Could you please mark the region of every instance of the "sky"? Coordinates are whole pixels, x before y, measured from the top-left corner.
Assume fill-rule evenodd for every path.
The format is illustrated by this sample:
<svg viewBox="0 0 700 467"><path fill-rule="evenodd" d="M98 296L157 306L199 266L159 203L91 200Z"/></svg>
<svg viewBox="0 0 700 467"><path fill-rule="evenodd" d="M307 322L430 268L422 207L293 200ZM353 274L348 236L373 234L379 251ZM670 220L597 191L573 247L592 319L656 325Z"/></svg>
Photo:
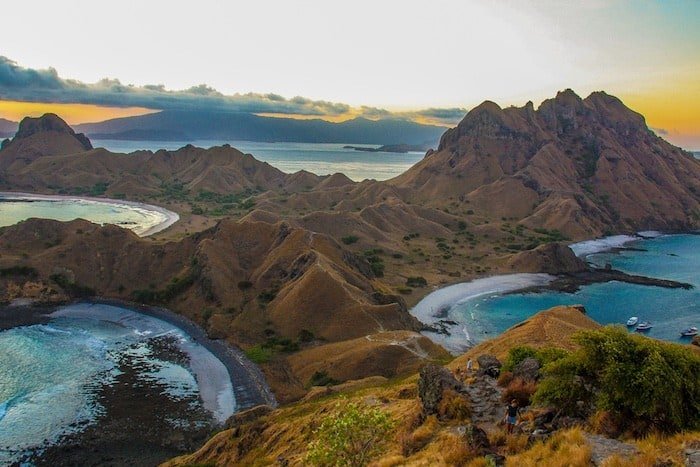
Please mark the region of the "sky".
<svg viewBox="0 0 700 467"><path fill-rule="evenodd" d="M670 141L688 149L700 149L700 1L603 0L501 0L497 2L457 0L403 1L356 0L352 2L322 1L173 1L38 0L3 4L0 47L0 117L13 119L54 108L72 124L163 109L201 106L263 114L341 120L361 115L373 118L398 117L445 125L455 125L468 109L487 99L504 106L538 102L570 87L583 97L599 89L618 96L630 107L646 116L647 123Z"/></svg>

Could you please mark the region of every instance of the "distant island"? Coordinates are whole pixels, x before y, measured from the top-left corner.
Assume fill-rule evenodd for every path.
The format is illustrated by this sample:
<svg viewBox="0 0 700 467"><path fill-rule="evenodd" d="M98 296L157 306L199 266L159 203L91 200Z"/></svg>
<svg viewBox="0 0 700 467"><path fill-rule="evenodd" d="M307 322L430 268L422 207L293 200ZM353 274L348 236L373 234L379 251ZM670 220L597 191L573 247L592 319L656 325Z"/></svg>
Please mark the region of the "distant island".
<svg viewBox="0 0 700 467"><path fill-rule="evenodd" d="M395 144L383 145L377 148L349 145L342 146L345 149L352 149L357 151L370 152L386 152L397 153L420 152L424 152L432 148L431 144L426 142L421 144Z"/></svg>

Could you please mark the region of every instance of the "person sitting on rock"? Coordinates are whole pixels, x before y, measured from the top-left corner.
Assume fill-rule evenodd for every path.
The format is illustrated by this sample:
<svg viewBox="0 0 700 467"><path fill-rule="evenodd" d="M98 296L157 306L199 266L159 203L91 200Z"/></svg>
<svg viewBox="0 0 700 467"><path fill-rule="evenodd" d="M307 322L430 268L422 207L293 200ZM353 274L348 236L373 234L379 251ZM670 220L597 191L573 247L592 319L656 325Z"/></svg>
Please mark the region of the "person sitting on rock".
<svg viewBox="0 0 700 467"><path fill-rule="evenodd" d="M506 427L508 434L512 434L518 418L520 409L519 410L518 404L516 399L513 399L507 407L505 415Z"/></svg>

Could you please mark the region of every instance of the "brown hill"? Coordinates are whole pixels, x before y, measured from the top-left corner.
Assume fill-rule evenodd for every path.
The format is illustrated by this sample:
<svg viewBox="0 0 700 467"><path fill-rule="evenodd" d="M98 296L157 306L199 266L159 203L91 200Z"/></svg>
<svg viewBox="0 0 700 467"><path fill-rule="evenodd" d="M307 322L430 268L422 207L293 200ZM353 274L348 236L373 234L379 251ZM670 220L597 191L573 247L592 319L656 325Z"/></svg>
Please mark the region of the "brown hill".
<svg viewBox="0 0 700 467"><path fill-rule="evenodd" d="M313 187L325 180L332 184L339 184L338 177L320 177L307 172L289 175L227 145L205 149L188 145L175 151L138 151L129 155L112 153L102 148L95 149L84 135L75 133L64 121L54 114L47 114L39 118L24 118L15 137L0 150L0 187L15 190L40 191L55 191L56 186L65 191L89 188L99 184L107 185L106 195L122 194L129 196L157 196L168 190L209 191L222 194L249 191L281 190L296 191Z"/></svg>
<svg viewBox="0 0 700 467"><path fill-rule="evenodd" d="M15 137L2 145L0 152L0 170L18 170L29 164L35 160L42 157L77 153L92 149L89 139L82 134L76 134L61 118L54 114L46 114L39 118L26 117L20 123Z"/></svg>
<svg viewBox="0 0 700 467"><path fill-rule="evenodd" d="M465 420L442 420L438 417L420 417L421 407L416 388L417 377L387 382L380 380L368 388L362 381L350 386L344 393L336 394L331 390L326 398L311 398L267 413L256 419L251 413L232 420L232 428L215 435L200 449L192 454L175 458L162 465L181 466L199 464L224 465L262 465L286 462L290 465L304 465L306 452L313 428L318 427L319 421L337 409L337 404L360 403L379 408L396 422L396 427L388 437L385 451L380 459L375 459L371 465L447 466L468 464L470 458L479 457L472 453L457 454L465 442L459 435L459 429L469 424L472 414ZM504 358L510 348L518 345L551 346L572 349L571 337L577 330L592 329L599 327L576 307L557 307L537 314L528 320L508 330L497 338L484 342L447 366L453 370L459 366L463 368L468 358L487 352ZM486 398L487 392L479 387L478 391L468 391L475 397ZM525 450L526 441L518 449L512 441L507 450ZM333 355L319 355L318 360L333 359ZM496 439L499 430L494 429L488 438ZM500 417L500 400L496 397L499 408L496 417ZM473 465L487 465L485 460ZM473 398L473 407L480 401Z"/></svg>
<svg viewBox="0 0 700 467"><path fill-rule="evenodd" d="M213 336L224 337L245 348L265 343L271 351L270 360L265 368L273 388L281 400L301 397L308 379L309 360L337 348L322 349L334 343L357 339L367 342L366 347L354 346L353 358L339 358L332 363L337 379L355 379L369 375L374 366L358 365L361 356L379 361L392 361L398 347L372 336L394 330L418 330L420 325L408 312L401 298L385 294L374 285L375 278L369 265L364 259L346 251L332 238L281 222L277 223L223 220L213 228L176 242L156 242L138 237L128 230L108 225L103 227L81 220L64 223L49 220L32 219L0 230L0 268L27 267L33 273L2 274L0 297L5 300L34 293L40 298L91 295L164 305L200 323ZM424 352L401 350L406 356L387 366L383 373L394 374L415 370L418 361L445 355L441 348L423 343ZM287 370L288 356L293 351L291 373Z"/></svg>
<svg viewBox="0 0 700 467"><path fill-rule="evenodd" d="M477 356L484 354L491 354L502 360L507 356L510 349L519 346L527 345L535 348L548 347L556 347L570 350L576 347L570 338L577 332L583 330L598 329L600 325L588 317L583 306L579 305L572 306L560 306L539 312L526 320L513 326L497 337L483 342L468 351L451 362L448 366L453 369L460 367L464 368L468 359L472 358L475 362Z"/></svg>
<svg viewBox="0 0 700 467"><path fill-rule="evenodd" d="M488 213L493 216L518 219L526 226L559 230L573 238L595 237L607 231L624 231L651 228L668 229L686 229L700 226L700 162L689 153L671 145L649 130L643 117L614 97L599 91L582 100L571 89L543 102L536 111L531 102L520 108L513 107L504 109L488 101L471 110L457 127L446 132L442 137L439 148L390 183L405 190L407 199L433 205L453 200L480 213Z"/></svg>

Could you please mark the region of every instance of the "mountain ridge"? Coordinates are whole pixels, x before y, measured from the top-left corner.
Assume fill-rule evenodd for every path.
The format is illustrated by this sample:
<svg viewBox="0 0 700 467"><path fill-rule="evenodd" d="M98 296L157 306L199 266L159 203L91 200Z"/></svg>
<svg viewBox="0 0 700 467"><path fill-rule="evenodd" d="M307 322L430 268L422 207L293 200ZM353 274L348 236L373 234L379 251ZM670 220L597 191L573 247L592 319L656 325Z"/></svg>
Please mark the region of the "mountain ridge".
<svg viewBox="0 0 700 467"><path fill-rule="evenodd" d="M96 139L130 139L167 140L219 139L273 142L346 143L385 144L421 144L427 141L437 141L445 127L426 125L400 119L371 120L360 117L338 123L331 122L320 119L299 119L276 117L268 117L244 113L229 113L205 111L162 111L146 115L113 119L102 122L76 125L76 129Z"/></svg>

